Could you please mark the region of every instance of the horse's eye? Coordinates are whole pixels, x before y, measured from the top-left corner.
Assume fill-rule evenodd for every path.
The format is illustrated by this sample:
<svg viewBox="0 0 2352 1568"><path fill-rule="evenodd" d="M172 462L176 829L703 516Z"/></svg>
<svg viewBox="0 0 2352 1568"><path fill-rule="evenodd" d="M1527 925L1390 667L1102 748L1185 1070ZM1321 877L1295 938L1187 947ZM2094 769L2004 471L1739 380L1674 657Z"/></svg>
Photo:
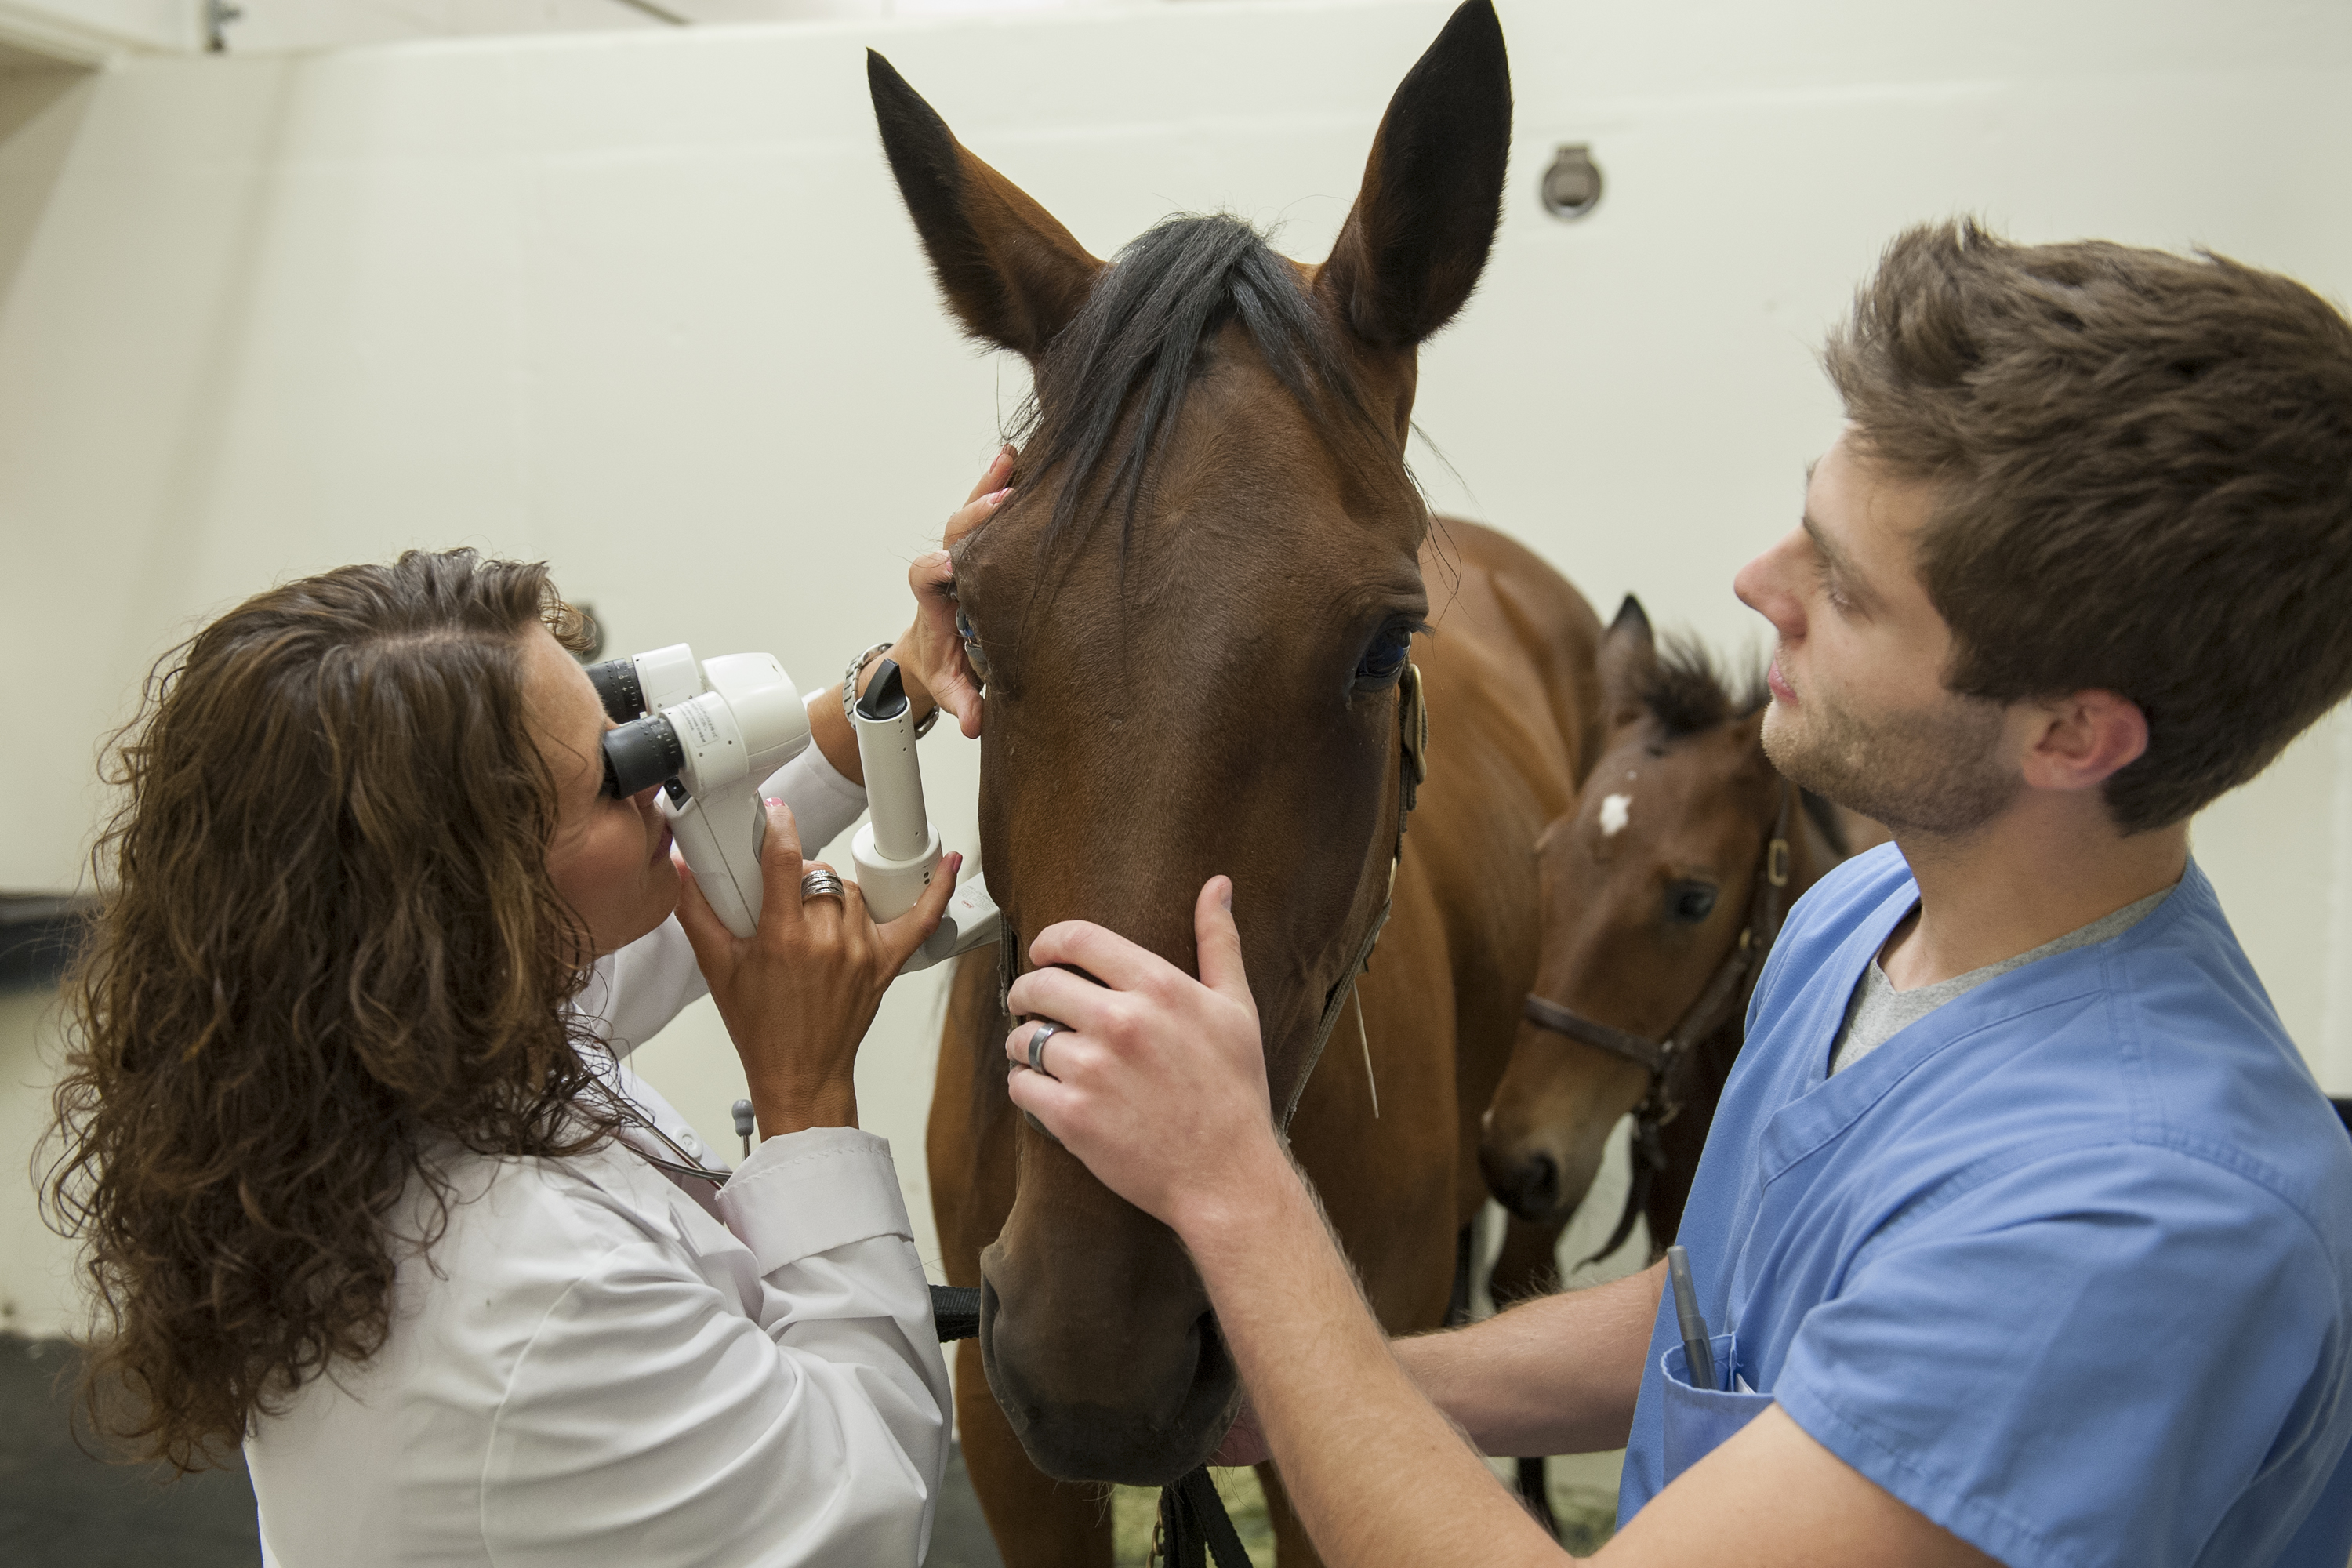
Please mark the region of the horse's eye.
<svg viewBox="0 0 2352 1568"><path fill-rule="evenodd" d="M985 687L989 678L989 666L983 647L963 607L959 604L956 614L955 625L965 653L974 674Z"/></svg>
<svg viewBox="0 0 2352 1568"><path fill-rule="evenodd" d="M1679 884L1671 892L1669 898L1669 914L1671 919L1680 923L1696 923L1703 921L1711 913L1717 903L1718 889L1711 884L1691 881Z"/></svg>
<svg viewBox="0 0 2352 1568"><path fill-rule="evenodd" d="M1409 625L1394 625L1382 628L1361 655L1353 675L1352 689L1359 694L1395 685L1408 660L1410 642L1415 627Z"/></svg>

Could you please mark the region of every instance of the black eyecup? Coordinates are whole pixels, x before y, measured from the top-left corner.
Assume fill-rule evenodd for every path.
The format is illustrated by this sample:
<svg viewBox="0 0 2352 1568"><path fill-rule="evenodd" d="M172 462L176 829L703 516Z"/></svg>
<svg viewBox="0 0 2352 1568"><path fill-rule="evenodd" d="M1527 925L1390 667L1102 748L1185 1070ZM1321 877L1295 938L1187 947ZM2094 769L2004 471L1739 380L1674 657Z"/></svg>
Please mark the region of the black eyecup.
<svg viewBox="0 0 2352 1568"><path fill-rule="evenodd" d="M908 707L908 701L904 690L902 671L896 662L886 658L877 668L875 676L856 705L857 714L871 722L894 719Z"/></svg>
<svg viewBox="0 0 2352 1568"><path fill-rule="evenodd" d="M622 658L586 666L586 671L598 694L607 716L616 723L625 724L639 717L645 710L642 689L632 658Z"/></svg>
<svg viewBox="0 0 2352 1568"><path fill-rule="evenodd" d="M605 731L601 741L604 768L604 793L614 799L629 797L652 785L674 779L683 768L683 749L668 718L653 715Z"/></svg>

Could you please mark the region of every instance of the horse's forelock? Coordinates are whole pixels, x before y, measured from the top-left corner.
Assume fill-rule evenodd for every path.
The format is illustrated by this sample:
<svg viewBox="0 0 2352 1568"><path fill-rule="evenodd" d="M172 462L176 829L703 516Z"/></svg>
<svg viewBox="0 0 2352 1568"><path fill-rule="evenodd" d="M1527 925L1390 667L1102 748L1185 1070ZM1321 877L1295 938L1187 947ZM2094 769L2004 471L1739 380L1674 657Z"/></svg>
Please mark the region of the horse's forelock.
<svg viewBox="0 0 2352 1568"><path fill-rule="evenodd" d="M1297 270L1251 226L1226 214L1170 217L1132 242L1100 273L1084 308L1050 346L1040 365L1034 392L1016 423L1025 489L1058 470L1062 488L1038 546L1041 562L1115 506L1121 513L1120 553L1125 558L1146 479L1173 429L1185 395L1206 363L1205 343L1227 324L1239 322L1273 374L1328 440L1350 449L1379 433L1339 330L1313 300Z"/></svg>

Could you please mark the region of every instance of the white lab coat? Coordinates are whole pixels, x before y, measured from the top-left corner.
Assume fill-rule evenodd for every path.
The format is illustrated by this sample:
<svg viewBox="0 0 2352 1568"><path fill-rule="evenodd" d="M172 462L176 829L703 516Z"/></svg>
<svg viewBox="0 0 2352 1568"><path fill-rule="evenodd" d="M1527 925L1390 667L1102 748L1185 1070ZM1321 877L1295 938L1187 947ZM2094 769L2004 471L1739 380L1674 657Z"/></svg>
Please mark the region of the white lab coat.
<svg viewBox="0 0 2352 1568"><path fill-rule="evenodd" d="M922 1560L949 1447L949 1384L887 1142L856 1129L815 1129L763 1142L723 1185L667 1176L620 1145L564 1160L493 1159L448 1147L443 1163L456 1191L444 1233L398 1263L390 1339L375 1357L306 1381L279 1413L257 1418L244 1447L258 1505L264 1563L302 1568L331 1564L669 1565L913 1564ZM676 921L604 961L580 1003L623 1058L705 989ZM766 787L793 806L806 842L824 843L856 816L864 798L810 747ZM724 1169L676 1111L616 1058L614 1083L698 1162ZM394 1229L413 1236L432 1212L415 1192ZM656 1139L634 1132L630 1141L674 1161Z"/></svg>

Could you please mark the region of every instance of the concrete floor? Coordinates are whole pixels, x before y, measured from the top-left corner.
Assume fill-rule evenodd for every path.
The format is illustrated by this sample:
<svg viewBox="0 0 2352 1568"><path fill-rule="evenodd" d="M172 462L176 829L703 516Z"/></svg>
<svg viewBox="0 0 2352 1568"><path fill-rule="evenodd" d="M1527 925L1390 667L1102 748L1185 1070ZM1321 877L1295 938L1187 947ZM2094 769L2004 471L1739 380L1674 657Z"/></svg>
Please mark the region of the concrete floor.
<svg viewBox="0 0 2352 1568"><path fill-rule="evenodd" d="M79 1568L251 1568L260 1562L253 1499L242 1465L169 1481L164 1471L105 1462L85 1432L78 1444L70 1391L71 1352L62 1341L0 1333L0 1564L69 1564ZM925 1568L1003 1568L959 1453L951 1458ZM1617 1455L1554 1462L1553 1492L1570 1545L1589 1551L1604 1540ZM1254 1558L1271 1563L1271 1540L1253 1476L1239 1470L1219 1475ZM1121 1563L1141 1563L1150 1536L1151 1493L1120 1488Z"/></svg>
<svg viewBox="0 0 2352 1568"><path fill-rule="evenodd" d="M250 1568L260 1563L252 1492L241 1465L167 1482L164 1472L107 1463L77 1444L69 1394L70 1353L62 1342L0 1333L0 1564L68 1564L75 1568ZM958 1455L952 1458L925 1568L1003 1568Z"/></svg>
<svg viewBox="0 0 2352 1568"><path fill-rule="evenodd" d="M72 1565L76 1568L215 1568L234 1563L247 1568L259 1562L252 1495L242 1468L203 1473L166 1485L158 1471L104 1463L77 1444L69 1391L71 1359L62 1342L0 1334L0 1563Z"/></svg>

